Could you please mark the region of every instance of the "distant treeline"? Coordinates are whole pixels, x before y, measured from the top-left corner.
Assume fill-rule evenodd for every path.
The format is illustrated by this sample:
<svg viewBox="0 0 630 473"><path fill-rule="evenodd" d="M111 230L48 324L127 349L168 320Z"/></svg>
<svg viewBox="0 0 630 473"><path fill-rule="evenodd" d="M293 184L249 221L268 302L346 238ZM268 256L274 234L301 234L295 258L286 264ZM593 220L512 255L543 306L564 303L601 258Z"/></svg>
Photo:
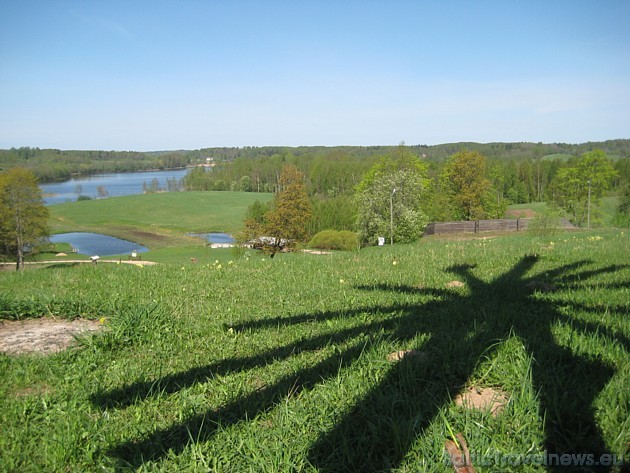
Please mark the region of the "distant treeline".
<svg viewBox="0 0 630 473"><path fill-rule="evenodd" d="M328 198L352 194L365 173L381 156L393 153L397 146L342 146L334 147L314 146L296 147L268 146L264 147L221 147L187 150L147 152L113 151L72 151L23 147L0 151L0 171L18 165L32 169L41 182L68 179L73 175L177 168L202 164L212 164L205 168L199 168L190 173L184 184L188 190L230 190L260 192L272 192L277 189L278 177L283 166L288 163L294 164L305 174L308 193L313 197ZM443 162L450 156L464 149L481 153L488 159L488 176L500 194L513 203L524 203L543 200L546 189L559 168L568 166L581 155L594 149L602 149L619 170L618 186L621 181L630 181L630 158L630 142L630 138L598 142L590 142L581 144L545 143L477 143L467 142L436 145L407 145L408 150L428 163L431 176L436 178Z"/></svg>
<svg viewBox="0 0 630 473"><path fill-rule="evenodd" d="M196 156L213 158L213 167L195 169L185 178L185 187L190 190L226 190L260 192L276 192L279 173L285 164L294 164L305 174L308 194L314 197L328 198L351 194L366 172L381 157L395 152L396 147L388 146L367 147L312 147L212 148L198 151ZM597 149L603 150L614 163L620 174L613 187L618 186L621 181L630 181L630 152L630 140L612 140L575 145L531 143L458 143L429 146L421 145L407 146L408 150L429 164L430 177L436 179L445 160L461 150L477 151L488 159L488 177L501 196L513 203L525 203L544 200L545 192L559 168L571 166L584 153Z"/></svg>
<svg viewBox="0 0 630 473"><path fill-rule="evenodd" d="M41 182L66 180L75 175L85 175L99 173L122 172L169 169L179 168L187 166L190 158L183 152L141 152L119 151L88 151L45 149L23 147L6 150L0 150L0 171L17 166L30 168Z"/></svg>

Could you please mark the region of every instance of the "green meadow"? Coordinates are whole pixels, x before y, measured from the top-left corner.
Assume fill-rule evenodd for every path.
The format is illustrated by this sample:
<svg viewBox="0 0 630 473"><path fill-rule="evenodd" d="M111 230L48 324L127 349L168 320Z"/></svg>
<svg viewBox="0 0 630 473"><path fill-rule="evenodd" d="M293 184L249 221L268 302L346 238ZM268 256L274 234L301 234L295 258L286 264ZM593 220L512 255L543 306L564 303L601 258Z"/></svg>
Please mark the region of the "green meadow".
<svg viewBox="0 0 630 473"><path fill-rule="evenodd" d="M273 260L253 252L195 263L186 260L153 266L55 264L43 269L0 272L0 318L9 319L38 317L101 320L104 330L96 335L79 337L75 348L52 355L0 355L0 471L102 471L339 472L343 471L434 472L454 471L444 454L444 442L462 432L478 472L543 472L545 458L581 463L590 472L595 461L608 465L602 471L622 471L630 443L630 291L629 236L620 230L558 233L544 237L525 233L489 238L424 238L414 244L367 248L356 252L278 254ZM459 393L492 388L506 397L501 412L463 408L454 402ZM228 214L205 226L201 216L182 216L182 221L161 226L159 232L196 229L230 231ZM132 209L114 219L121 227L139 221L149 229L152 218Z"/></svg>
<svg viewBox="0 0 630 473"><path fill-rule="evenodd" d="M75 232L80 231L101 233L130 240L153 249L159 249L191 245L191 242L199 240L185 237L186 233L218 232L235 233L242 229L243 221L248 207L256 201L267 202L273 198L273 194L267 193L235 192L174 192L127 196L60 204L49 207L51 214L49 222L53 233Z"/></svg>

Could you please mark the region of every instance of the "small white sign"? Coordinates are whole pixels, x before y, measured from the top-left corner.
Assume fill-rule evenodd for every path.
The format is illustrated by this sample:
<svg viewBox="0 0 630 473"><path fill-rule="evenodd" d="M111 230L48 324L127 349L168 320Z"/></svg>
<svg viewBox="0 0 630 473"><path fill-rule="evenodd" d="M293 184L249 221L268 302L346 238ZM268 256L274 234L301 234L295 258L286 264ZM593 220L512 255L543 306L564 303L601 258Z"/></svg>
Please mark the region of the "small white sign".
<svg viewBox="0 0 630 473"><path fill-rule="evenodd" d="M383 246L385 243L385 237L378 237L378 244L379 246Z"/></svg>

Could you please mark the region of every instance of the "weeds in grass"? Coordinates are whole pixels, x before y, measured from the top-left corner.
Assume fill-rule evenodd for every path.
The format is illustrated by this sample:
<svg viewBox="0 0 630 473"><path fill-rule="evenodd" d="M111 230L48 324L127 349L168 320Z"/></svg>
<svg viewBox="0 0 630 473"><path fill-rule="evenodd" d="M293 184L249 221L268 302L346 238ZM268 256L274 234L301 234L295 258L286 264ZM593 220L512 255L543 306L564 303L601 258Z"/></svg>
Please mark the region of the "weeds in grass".
<svg viewBox="0 0 630 473"><path fill-rule="evenodd" d="M449 471L444 455L444 439L462 431L474 458L502 458L510 454L531 455L549 452L628 455L629 432L630 334L628 285L630 269L624 262L629 238L618 231L598 234L519 235L491 240L449 241L434 240L323 257L300 254L280 255L272 260L254 257L213 264L132 268L120 266L42 270L0 275L0 290L12 297L2 305L25 316L62 299L81 301L81 312L107 317L108 333L98 335L83 349L46 357L0 357L0 425L0 470L95 470L192 471ZM460 408L452 401L459 392L472 386L501 388L509 398L501 415ZM541 465L478 465L478 471L547 471ZM424 354L387 361L390 353L408 350ZM463 288L446 288L453 278L465 283ZM554 285L549 291L532 281ZM45 384L46 390L24 391Z"/></svg>

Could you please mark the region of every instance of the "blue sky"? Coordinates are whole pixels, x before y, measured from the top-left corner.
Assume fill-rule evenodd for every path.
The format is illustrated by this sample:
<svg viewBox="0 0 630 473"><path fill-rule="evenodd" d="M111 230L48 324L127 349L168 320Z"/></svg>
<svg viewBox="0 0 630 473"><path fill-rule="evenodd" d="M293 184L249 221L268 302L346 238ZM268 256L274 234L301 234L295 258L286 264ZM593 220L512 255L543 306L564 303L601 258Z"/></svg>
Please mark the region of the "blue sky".
<svg viewBox="0 0 630 473"><path fill-rule="evenodd" d="M464 141L531 141L576 143L630 137L630 1L526 1L326 1L217 1L205 0L140 1L0 0L0 148L31 146L71 149L142 150L191 149L216 146L313 145L357 145L430 144Z"/></svg>

